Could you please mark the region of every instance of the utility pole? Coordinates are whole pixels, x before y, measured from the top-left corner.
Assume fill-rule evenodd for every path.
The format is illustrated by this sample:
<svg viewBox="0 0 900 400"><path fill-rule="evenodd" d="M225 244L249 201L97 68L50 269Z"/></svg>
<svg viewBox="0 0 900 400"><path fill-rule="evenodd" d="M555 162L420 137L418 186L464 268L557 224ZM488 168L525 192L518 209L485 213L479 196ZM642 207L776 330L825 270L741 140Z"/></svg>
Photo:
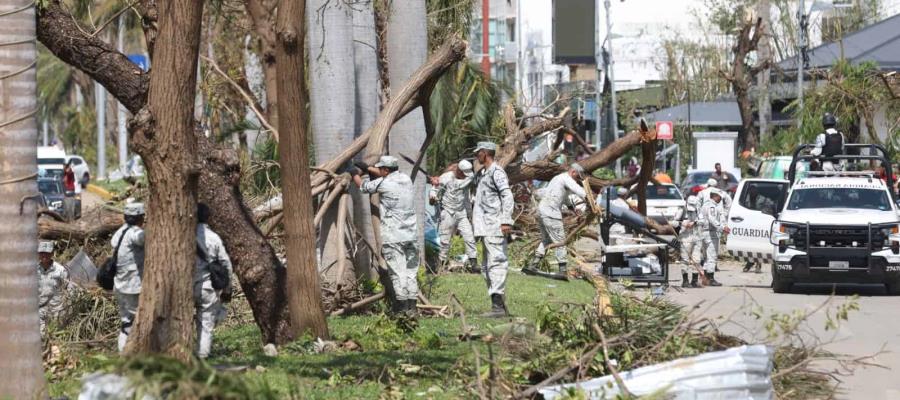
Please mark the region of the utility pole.
<svg viewBox="0 0 900 400"><path fill-rule="evenodd" d="M525 66L524 57L524 39L522 35L523 30L522 9L523 2L521 0L517 0L515 3L516 10L515 31L515 38L517 55L516 74L516 84L517 96L522 105L526 104L524 85L524 70ZM531 99L532 103L535 99Z"/></svg>
<svg viewBox="0 0 900 400"><path fill-rule="evenodd" d="M617 138L618 129L617 112L617 105L615 83L613 45L613 38L610 7L610 0L604 0L604 4L606 12L607 39L608 55L608 75L610 82L610 117L611 141L615 141Z"/></svg>
<svg viewBox="0 0 900 400"><path fill-rule="evenodd" d="M105 89L102 85L95 81L95 99L97 139L97 179L104 179L106 176L106 116L107 95Z"/></svg>
<svg viewBox="0 0 900 400"><path fill-rule="evenodd" d="M482 0L482 56L481 65L482 71L486 78L490 78L491 73L489 32L490 3L489 0Z"/></svg>
<svg viewBox="0 0 900 400"><path fill-rule="evenodd" d="M127 143L126 108L119 102L117 102L117 128L118 162L120 171L125 172L128 156ZM117 50L124 55L125 20L127 13L118 17Z"/></svg>
<svg viewBox="0 0 900 400"><path fill-rule="evenodd" d="M604 4L606 12L607 41L608 51L608 67L607 75L609 79L610 87L610 131L609 144L616 140L618 135L617 106L614 70L613 39L611 16L611 9L610 0L604 0ZM621 176L621 161L617 159L617 176Z"/></svg>

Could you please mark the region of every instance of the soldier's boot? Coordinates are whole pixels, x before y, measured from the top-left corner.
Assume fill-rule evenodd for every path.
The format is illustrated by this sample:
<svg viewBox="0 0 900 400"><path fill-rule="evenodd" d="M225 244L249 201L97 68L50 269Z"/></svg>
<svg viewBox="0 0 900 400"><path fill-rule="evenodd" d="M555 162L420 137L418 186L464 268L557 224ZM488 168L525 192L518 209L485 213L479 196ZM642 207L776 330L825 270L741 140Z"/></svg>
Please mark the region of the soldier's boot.
<svg viewBox="0 0 900 400"><path fill-rule="evenodd" d="M698 281L699 277L699 274L697 273L692 273L691 275L691 279L690 286L693 288L697 288L701 287Z"/></svg>
<svg viewBox="0 0 900 400"><path fill-rule="evenodd" d="M492 294L491 297L492 306L490 311L482 315L482 317L491 318L500 318L508 316L508 312L502 294Z"/></svg>
<svg viewBox="0 0 900 400"><path fill-rule="evenodd" d="M709 286L721 286L723 285L719 282L715 280L715 273L713 272L708 272L710 273L706 273L706 274L709 279Z"/></svg>
<svg viewBox="0 0 900 400"><path fill-rule="evenodd" d="M540 256L534 255L527 265L522 269L522 273L530 275L536 275L537 269L542 259Z"/></svg>
<svg viewBox="0 0 900 400"><path fill-rule="evenodd" d="M469 258L468 263L468 272L473 273L480 273L481 269L479 265L478 266L477 258Z"/></svg>
<svg viewBox="0 0 900 400"><path fill-rule="evenodd" d="M751 262L746 262L744 267L743 268L742 272L749 272L752 267L753 267L753 263Z"/></svg>
<svg viewBox="0 0 900 400"><path fill-rule="evenodd" d="M758 261L755 265L754 272L758 274L762 272L761 269L761 263L759 262Z"/></svg>
<svg viewBox="0 0 900 400"><path fill-rule="evenodd" d="M567 263L566 262L562 262L558 264L559 271L558 275L561 279L566 280L570 279L568 277Z"/></svg>
<svg viewBox="0 0 900 400"><path fill-rule="evenodd" d="M682 275L682 282L681 287L684 288L690 288L691 286L688 281L688 274L685 272L683 272Z"/></svg>

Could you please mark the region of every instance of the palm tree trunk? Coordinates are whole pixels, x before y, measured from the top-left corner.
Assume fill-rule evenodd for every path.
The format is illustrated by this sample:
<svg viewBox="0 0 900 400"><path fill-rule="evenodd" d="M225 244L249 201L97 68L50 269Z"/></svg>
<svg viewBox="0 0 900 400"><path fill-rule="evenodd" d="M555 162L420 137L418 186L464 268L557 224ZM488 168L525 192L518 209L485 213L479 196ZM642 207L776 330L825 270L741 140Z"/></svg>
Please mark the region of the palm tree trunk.
<svg viewBox="0 0 900 400"><path fill-rule="evenodd" d="M377 43L377 36L375 26L374 0L357 3L352 12L353 26L353 38L356 85L356 95L355 112L356 120L354 137L358 137L374 124L378 114L380 105L379 97L378 66L376 49ZM355 186L351 185L350 191L353 201L353 219L357 232L365 237L369 243L375 243L374 233L372 229L370 210L366 205L366 200ZM358 252L354 261L357 276L376 277L377 272L371 262L371 255L367 247L363 246ZM362 160L361 153L357 159Z"/></svg>
<svg viewBox="0 0 900 400"><path fill-rule="evenodd" d="M327 0L306 0L309 13L307 17L309 45L309 64L311 126L317 161L323 162L333 158L353 142L355 127L355 98L356 86L354 68L353 24L351 9L346 3ZM355 281L354 277L349 274L338 276L339 248L345 246L345 240L337 235L338 203L334 204L323 218L318 237L318 250L321 258L319 268L327 287Z"/></svg>
<svg viewBox="0 0 900 400"><path fill-rule="evenodd" d="M35 201L22 200L38 192L34 175L36 169L37 122L32 113L37 107L36 69L31 65L37 58L35 42L35 10L31 0L6 1L0 8L0 14L23 9L0 17L0 43L23 42L19 44L5 46L0 54L0 75L12 75L0 80L3 96L0 106L0 124L7 125L0 128L0 222L0 287L0 383L0 398L29 399L46 397L46 384L42 366L38 311L36 262L37 258L37 227Z"/></svg>
<svg viewBox="0 0 900 400"><path fill-rule="evenodd" d="M390 15L387 30L387 52L391 87L398 89L403 86L416 69L425 62L427 55L427 34L426 5L424 0L394 1L390 3ZM392 127L390 136L389 153L396 155L402 154L415 159L425 138L425 126L422 108L411 112ZM414 182L415 194L421 198L416 203L416 213L419 217L417 240L419 249L424 250L424 225L425 205L425 176ZM411 174L413 166L401 158L400 167L404 173ZM420 250L420 258L424 257L424 252Z"/></svg>

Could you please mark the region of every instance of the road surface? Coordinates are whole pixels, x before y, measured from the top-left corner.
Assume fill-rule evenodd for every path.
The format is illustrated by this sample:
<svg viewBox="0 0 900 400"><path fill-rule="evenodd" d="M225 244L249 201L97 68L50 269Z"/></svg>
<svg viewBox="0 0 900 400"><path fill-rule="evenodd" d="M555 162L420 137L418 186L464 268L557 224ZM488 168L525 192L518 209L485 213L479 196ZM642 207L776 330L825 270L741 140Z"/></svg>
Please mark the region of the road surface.
<svg viewBox="0 0 900 400"><path fill-rule="evenodd" d="M831 342L824 348L835 353L862 356L878 353L882 348L885 352L875 357L874 362L890 369L872 368L859 369L851 376L843 377L838 399L900 400L900 306L900 296L886 296L883 286L870 286L838 286L836 293L830 304L832 311L838 305L850 300L853 293L858 295L859 310L850 312L849 319L837 330L825 330L825 309L817 311L809 320L809 327L822 341ZM689 306L699 305L697 311L710 318L719 318L720 327L725 333L735 335L752 342L754 337L765 337L764 320L753 318L749 312L755 303L769 312L787 313L797 309L811 311L830 299L832 291L831 286L801 286L789 294L774 294L770 288L771 275L764 267L762 273L741 273L741 265L735 262L720 263L721 272L716 273L716 279L725 285L721 287L708 287L700 289L668 290L666 297L673 301ZM671 284L680 286L680 270L674 265L670 268ZM834 369L835 365L823 365L822 368Z"/></svg>

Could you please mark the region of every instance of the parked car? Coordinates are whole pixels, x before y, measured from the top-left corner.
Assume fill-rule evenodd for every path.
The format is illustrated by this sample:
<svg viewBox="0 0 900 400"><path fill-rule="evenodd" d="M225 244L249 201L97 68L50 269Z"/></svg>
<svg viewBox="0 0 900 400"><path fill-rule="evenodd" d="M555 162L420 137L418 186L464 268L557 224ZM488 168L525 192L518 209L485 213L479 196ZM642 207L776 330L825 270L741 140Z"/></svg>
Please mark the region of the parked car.
<svg viewBox="0 0 900 400"><path fill-rule="evenodd" d="M689 171L686 177L682 181L680 189L685 196L697 195L705 186L710 177L713 175L714 171ZM739 183L740 179L730 172L724 172L728 178L728 186L726 190L733 198Z"/></svg>
<svg viewBox="0 0 900 400"><path fill-rule="evenodd" d="M64 151L58 148L50 146L42 146L38 148L37 157L37 161L39 172L43 171L42 176L48 177L53 176L61 178L64 174L64 166L66 162L66 156Z"/></svg>
<svg viewBox="0 0 900 400"><path fill-rule="evenodd" d="M647 209L647 216L661 223L666 223L675 226L675 222L680 221L684 215L686 204L684 197L678 187L673 184L667 184L655 185L651 183L646 187ZM636 195L632 199L637 200Z"/></svg>

